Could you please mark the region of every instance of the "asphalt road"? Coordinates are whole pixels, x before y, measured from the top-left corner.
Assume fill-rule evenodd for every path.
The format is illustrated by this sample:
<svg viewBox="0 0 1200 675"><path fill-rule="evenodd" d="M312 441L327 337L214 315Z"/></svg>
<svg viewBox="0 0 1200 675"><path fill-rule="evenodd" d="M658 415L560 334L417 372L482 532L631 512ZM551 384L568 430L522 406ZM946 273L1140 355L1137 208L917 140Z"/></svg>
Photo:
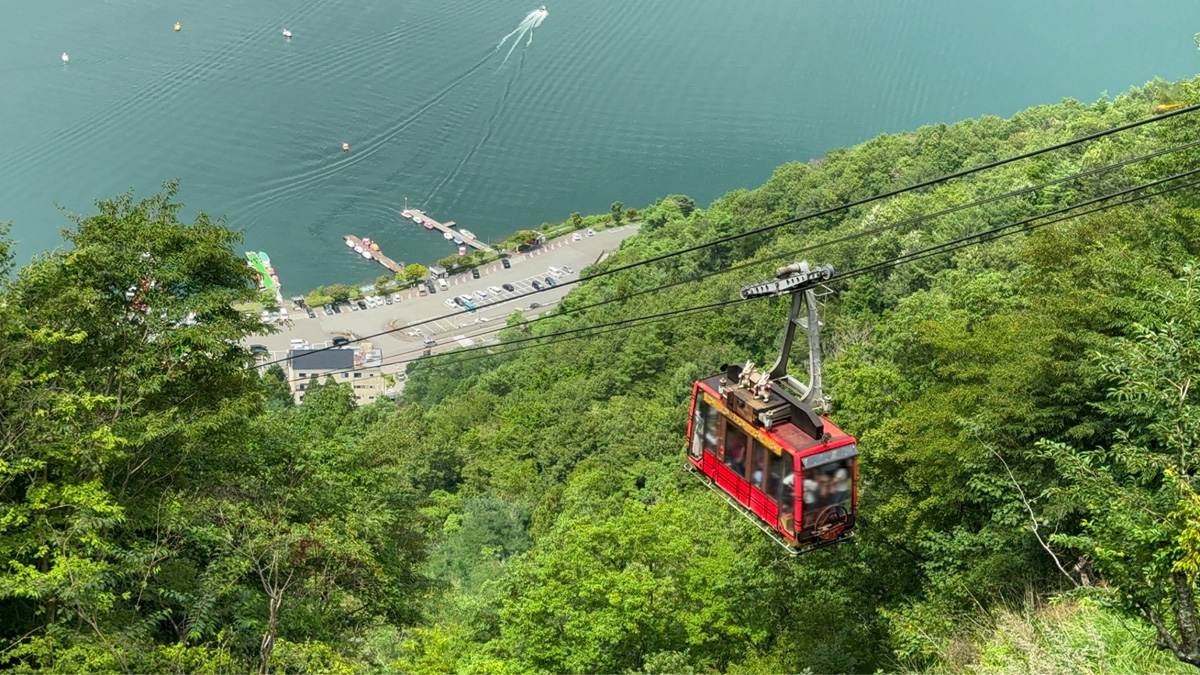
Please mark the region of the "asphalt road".
<svg viewBox="0 0 1200 675"><path fill-rule="evenodd" d="M489 339L513 312L519 310L532 317L554 306L572 287L556 286L517 301L509 298L532 290L531 281L536 279L543 284L549 266L574 268L575 274L564 274L558 281L576 280L580 271L597 260L604 252L618 248L621 242L637 232L639 224L599 231L591 238L580 232L581 241L574 241L571 235L551 241L540 250L511 257L512 269L504 269L498 261L480 269L481 278L476 280L468 272L448 279L451 288L423 297L413 288L401 292L401 300L393 304L352 312L343 305L341 313L327 316L317 307L317 319L311 319L303 312L289 311L293 326L282 326L278 333L250 337L244 343L264 345L272 351L271 359L285 357L292 339L306 340L314 347L324 346L336 335L362 337L402 326L415 325L369 339L373 347L383 350L384 362L421 354L425 335L438 341L436 352L477 343L481 339ZM476 312L466 312L459 306L450 307L446 303L457 295L470 295L477 306ZM501 287L505 283L512 284L516 290L497 294L488 290L489 286ZM391 369L385 365L384 372L403 370L403 364ZM487 293L487 298L481 299L475 295L476 290ZM540 307L530 309L530 303L538 303ZM354 255L352 250L338 254Z"/></svg>

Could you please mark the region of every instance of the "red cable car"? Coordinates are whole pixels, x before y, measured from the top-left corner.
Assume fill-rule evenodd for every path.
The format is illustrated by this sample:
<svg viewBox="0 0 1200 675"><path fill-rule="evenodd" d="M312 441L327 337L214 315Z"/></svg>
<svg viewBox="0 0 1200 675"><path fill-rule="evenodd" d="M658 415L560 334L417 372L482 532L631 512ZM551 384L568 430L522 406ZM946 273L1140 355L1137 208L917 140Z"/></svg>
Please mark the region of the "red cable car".
<svg viewBox="0 0 1200 675"><path fill-rule="evenodd" d="M781 546L796 554L831 545L850 537L855 524L857 505L857 448L855 439L836 427L821 413L829 408L821 390L819 328L814 287L833 276L832 266L810 269L806 262L779 268L777 280L742 288L742 298L789 295L794 296L779 358L769 371L756 371L752 363L724 366L724 372L694 383L688 434L688 466ZM797 326L805 327L810 341L810 382L807 386L785 372ZM807 304L807 321L800 319L800 304Z"/></svg>

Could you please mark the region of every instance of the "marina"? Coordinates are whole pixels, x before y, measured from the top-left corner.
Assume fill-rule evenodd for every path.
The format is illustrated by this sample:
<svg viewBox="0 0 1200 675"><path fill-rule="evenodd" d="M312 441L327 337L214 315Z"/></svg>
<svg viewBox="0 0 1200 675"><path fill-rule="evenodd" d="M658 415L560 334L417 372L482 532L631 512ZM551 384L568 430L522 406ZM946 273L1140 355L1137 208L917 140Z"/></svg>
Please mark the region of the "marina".
<svg viewBox="0 0 1200 675"><path fill-rule="evenodd" d="M457 230L452 229L456 223L452 221L441 223L432 219L425 213L419 210L406 208L401 211L402 216L430 230L435 229L441 231L446 239L487 252L495 252L492 248L476 238L469 232L465 230Z"/></svg>
<svg viewBox="0 0 1200 675"><path fill-rule="evenodd" d="M397 262L382 253L379 248L378 244L367 238L361 239L352 235L345 235L344 239L348 247L358 254L365 258L375 260L390 270L395 273L402 273L404 268L403 262Z"/></svg>

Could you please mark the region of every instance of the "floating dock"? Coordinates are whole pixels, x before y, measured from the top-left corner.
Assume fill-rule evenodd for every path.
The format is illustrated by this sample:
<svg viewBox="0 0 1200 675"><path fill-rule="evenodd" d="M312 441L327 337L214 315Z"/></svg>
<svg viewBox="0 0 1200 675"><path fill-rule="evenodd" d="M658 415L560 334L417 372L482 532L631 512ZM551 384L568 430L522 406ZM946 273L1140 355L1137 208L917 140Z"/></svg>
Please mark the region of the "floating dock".
<svg viewBox="0 0 1200 675"><path fill-rule="evenodd" d="M456 237L462 238L464 244L486 252L494 252L493 249L486 244L472 236L467 236L461 231L451 229L455 225L454 221L449 221L444 224L434 220L422 211L414 209L405 209L400 212L402 216L416 222L419 218L422 225L431 226L429 229L437 229L444 233L449 233Z"/></svg>
<svg viewBox="0 0 1200 675"><path fill-rule="evenodd" d="M394 273L403 273L404 267L403 262L397 262L385 255L378 249L378 244L374 243L369 240L365 241L353 235L345 235L344 239L347 243L348 247L352 250L366 258L373 259L383 265Z"/></svg>

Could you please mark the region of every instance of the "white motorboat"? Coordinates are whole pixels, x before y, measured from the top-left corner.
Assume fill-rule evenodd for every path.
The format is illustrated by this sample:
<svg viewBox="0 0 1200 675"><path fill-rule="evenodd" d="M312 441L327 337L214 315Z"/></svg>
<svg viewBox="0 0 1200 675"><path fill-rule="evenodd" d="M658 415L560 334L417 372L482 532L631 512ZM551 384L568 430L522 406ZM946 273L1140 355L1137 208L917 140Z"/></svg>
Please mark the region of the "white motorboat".
<svg viewBox="0 0 1200 675"><path fill-rule="evenodd" d="M292 32L285 28L282 31L282 35L286 38L291 38L292 36Z"/></svg>

